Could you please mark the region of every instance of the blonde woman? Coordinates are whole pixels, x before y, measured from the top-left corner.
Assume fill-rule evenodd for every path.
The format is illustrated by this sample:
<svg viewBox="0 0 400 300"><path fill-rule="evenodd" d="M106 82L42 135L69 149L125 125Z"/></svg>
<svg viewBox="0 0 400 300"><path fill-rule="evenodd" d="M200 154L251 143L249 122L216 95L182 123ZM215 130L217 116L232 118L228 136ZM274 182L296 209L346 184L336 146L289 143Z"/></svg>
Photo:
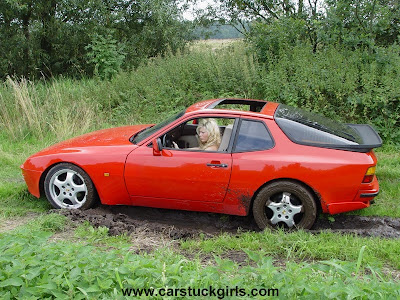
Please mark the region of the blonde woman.
<svg viewBox="0 0 400 300"><path fill-rule="evenodd" d="M196 149L207 151L218 151L219 146L221 142L221 136L219 128L217 123L215 119L211 118L201 119L200 118L198 126L196 129L199 146L200 147L190 148L189 149L197 150ZM173 142L175 148L179 148L177 144Z"/></svg>

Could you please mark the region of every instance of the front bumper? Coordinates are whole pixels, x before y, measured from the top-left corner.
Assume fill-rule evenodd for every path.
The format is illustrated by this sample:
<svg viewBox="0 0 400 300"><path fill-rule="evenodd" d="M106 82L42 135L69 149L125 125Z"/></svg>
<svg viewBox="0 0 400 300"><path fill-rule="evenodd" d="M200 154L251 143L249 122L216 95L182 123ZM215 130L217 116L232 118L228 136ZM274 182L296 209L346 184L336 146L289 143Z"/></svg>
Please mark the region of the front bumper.
<svg viewBox="0 0 400 300"><path fill-rule="evenodd" d="M40 189L39 187L40 179L42 172L38 171L24 169L22 164L21 168L23 176L28 188L29 192L33 195L38 198L40 198Z"/></svg>

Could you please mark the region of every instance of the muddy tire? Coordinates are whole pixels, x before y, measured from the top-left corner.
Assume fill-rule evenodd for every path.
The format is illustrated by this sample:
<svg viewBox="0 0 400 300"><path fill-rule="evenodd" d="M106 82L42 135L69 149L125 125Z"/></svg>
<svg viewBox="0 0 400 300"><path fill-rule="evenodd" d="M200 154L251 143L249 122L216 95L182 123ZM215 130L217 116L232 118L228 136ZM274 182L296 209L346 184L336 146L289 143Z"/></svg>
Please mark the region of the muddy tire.
<svg viewBox="0 0 400 300"><path fill-rule="evenodd" d="M290 181L277 181L266 186L259 192L254 201L253 206L253 215L256 222L260 229L270 228L273 229L280 227L293 230L301 228L306 229L311 228L315 221L317 212L317 207L313 196L308 189L297 183Z"/></svg>
<svg viewBox="0 0 400 300"><path fill-rule="evenodd" d="M82 169L75 165L68 163L61 163L50 169L46 176L44 183L44 188L46 196L51 205L55 208L83 209L87 209L93 206L97 200L97 194L92 181L88 175Z"/></svg>

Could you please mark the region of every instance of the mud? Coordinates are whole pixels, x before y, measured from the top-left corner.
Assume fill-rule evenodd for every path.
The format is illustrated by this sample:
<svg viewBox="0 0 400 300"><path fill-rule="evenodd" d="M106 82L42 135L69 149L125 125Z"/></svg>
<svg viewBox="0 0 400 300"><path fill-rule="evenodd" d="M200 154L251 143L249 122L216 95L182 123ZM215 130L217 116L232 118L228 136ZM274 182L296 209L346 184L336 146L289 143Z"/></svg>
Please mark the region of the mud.
<svg viewBox="0 0 400 300"><path fill-rule="evenodd" d="M224 233L230 233L235 234L239 232L250 231L259 231L257 226L250 216L246 217L232 216L218 214L171 210L140 207L120 206L100 206L96 208L83 211L77 210L52 210L68 217L73 221L82 222L86 220L90 222L94 227L104 226L109 228L109 234L114 235L136 233L146 233L163 238L178 240L196 237L201 234L204 239ZM311 230L308 231L316 234L323 230L328 230L333 232L348 233L367 237L371 236L387 238L400 238L400 219L384 217L368 217L348 215L335 215L333 222L324 217L318 219Z"/></svg>
<svg viewBox="0 0 400 300"><path fill-rule="evenodd" d="M396 238L400 238L400 218L355 216L353 215L333 215L334 221L332 222L325 218L318 219L311 231L318 232L322 230L328 230L333 232L352 233L360 236L369 237Z"/></svg>
<svg viewBox="0 0 400 300"><path fill-rule="evenodd" d="M258 230L256 224L248 217L242 217L208 213L193 212L140 207L120 206L101 206L94 209L89 209L84 211L78 210L51 210L51 212L59 213L68 217L73 221L81 222L86 221L90 222L95 227L105 226L109 229L109 235L118 235L123 233L148 232L162 234L172 239L177 240L195 237L201 234L205 238L214 236L225 232L232 233L236 233L239 231L253 231Z"/></svg>

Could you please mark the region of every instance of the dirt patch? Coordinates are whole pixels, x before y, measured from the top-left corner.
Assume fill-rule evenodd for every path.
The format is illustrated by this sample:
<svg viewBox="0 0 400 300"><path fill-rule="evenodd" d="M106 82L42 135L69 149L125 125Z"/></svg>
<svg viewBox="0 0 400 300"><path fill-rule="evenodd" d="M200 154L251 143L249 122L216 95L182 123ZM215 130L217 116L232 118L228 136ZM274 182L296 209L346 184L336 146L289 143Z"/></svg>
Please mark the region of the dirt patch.
<svg viewBox="0 0 400 300"><path fill-rule="evenodd" d="M21 217L16 217L1 219L0 222L0 233L5 232L11 231L19 227L24 225L39 215L34 213L30 213L26 215Z"/></svg>
<svg viewBox="0 0 400 300"><path fill-rule="evenodd" d="M109 229L109 235L115 235L140 231L162 233L173 239L184 239L193 237L201 233L206 237L211 236L225 232L236 233L241 230L246 231L253 230L257 230L257 226L253 223L249 217L240 217L217 214L171 210L140 207L120 206L101 206L94 209L89 209L84 211L76 210L52 210L51 212L59 213L68 217L73 221L82 221L87 220L95 227L105 226Z"/></svg>
<svg viewBox="0 0 400 300"><path fill-rule="evenodd" d="M74 241L73 242L80 240L75 237L75 235L74 226L72 226L67 229L63 231L54 233L49 239L49 242L70 241Z"/></svg>
<svg viewBox="0 0 400 300"><path fill-rule="evenodd" d="M117 235L125 233L142 233L143 237L152 235L152 239L161 237L174 240L178 240L192 238L201 234L204 238L210 237L224 233L234 233L248 231L260 231L250 216L244 217L223 215L219 214L160 209L142 207L122 206L100 206L96 208L83 211L75 210L53 210L53 212L58 212L68 217L74 221L82 221L87 220L95 227L105 226L109 229L109 235ZM362 236L374 236L386 238L400 238L400 219L384 217L369 217L346 215L334 215L334 223L326 218L321 218L317 220L310 232L317 233L323 230L328 230L333 232L352 233Z"/></svg>

